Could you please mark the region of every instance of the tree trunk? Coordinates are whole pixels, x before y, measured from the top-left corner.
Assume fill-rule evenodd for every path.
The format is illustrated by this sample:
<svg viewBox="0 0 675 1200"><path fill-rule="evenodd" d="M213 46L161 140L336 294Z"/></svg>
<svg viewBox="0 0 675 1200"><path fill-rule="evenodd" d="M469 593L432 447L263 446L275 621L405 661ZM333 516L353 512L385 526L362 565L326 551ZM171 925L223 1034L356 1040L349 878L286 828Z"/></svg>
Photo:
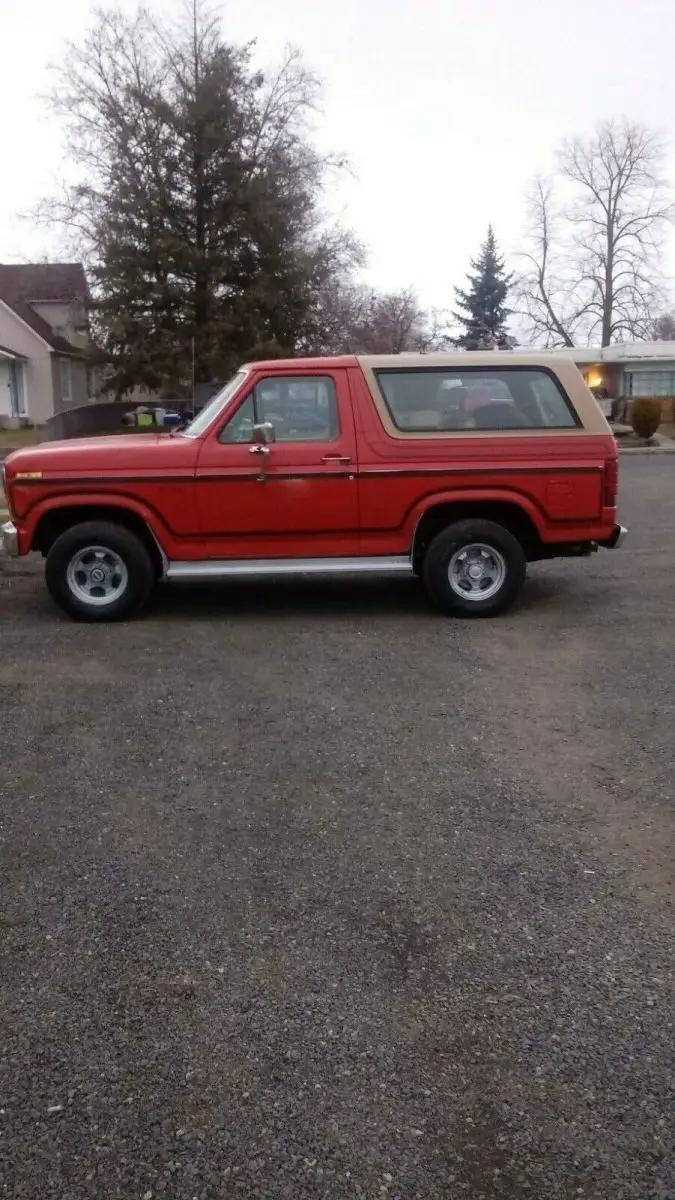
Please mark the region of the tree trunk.
<svg viewBox="0 0 675 1200"><path fill-rule="evenodd" d="M608 215L606 235L606 251L604 289L604 298L602 314L602 330L601 343L603 347L610 345L613 329L612 330L614 303L614 253L615 249L614 226L614 219Z"/></svg>

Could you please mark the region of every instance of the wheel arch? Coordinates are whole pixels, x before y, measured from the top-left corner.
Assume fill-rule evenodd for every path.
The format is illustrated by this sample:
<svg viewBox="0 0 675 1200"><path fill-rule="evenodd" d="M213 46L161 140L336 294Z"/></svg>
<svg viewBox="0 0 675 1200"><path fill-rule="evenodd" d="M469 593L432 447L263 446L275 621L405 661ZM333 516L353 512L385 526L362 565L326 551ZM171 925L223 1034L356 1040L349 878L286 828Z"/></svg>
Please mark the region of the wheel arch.
<svg viewBox="0 0 675 1200"><path fill-rule="evenodd" d="M530 506L508 496L497 495L490 497L437 498L418 515L412 538L411 555L415 570L419 573L426 549L438 532L454 522L472 519L489 520L504 527L517 538L524 550L528 561L533 561L540 556L542 544L539 514L530 510Z"/></svg>
<svg viewBox="0 0 675 1200"><path fill-rule="evenodd" d="M149 552L157 577L161 577L165 573L167 559L151 523L151 514L122 504L100 500L82 502L78 500L71 503L53 505L42 511L36 521L32 534L30 548L46 557L57 538L67 530L79 524L98 520L121 525L138 536Z"/></svg>

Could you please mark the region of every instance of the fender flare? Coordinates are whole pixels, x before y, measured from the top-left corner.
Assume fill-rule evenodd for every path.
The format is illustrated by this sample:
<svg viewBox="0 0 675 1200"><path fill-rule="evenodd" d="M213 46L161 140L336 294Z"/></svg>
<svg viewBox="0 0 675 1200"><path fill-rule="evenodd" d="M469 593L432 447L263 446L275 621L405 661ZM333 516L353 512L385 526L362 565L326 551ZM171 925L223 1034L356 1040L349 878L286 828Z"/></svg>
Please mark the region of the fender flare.
<svg viewBox="0 0 675 1200"><path fill-rule="evenodd" d="M37 527L43 518L51 513L68 509L99 507L110 508L132 513L145 524L154 539L163 558L167 559L163 544L164 525L155 511L142 502L118 493L98 492L88 491L56 494L38 501L31 509L22 523L24 532L31 549Z"/></svg>
<svg viewBox="0 0 675 1200"><path fill-rule="evenodd" d="M545 540L546 525L541 511L531 499L518 492L507 489L489 488L472 490L449 490L432 494L417 502L409 513L406 522L406 533L412 548L418 527L424 516L434 508L448 504L457 504L463 507L472 503L506 503L518 508L530 519L542 541Z"/></svg>

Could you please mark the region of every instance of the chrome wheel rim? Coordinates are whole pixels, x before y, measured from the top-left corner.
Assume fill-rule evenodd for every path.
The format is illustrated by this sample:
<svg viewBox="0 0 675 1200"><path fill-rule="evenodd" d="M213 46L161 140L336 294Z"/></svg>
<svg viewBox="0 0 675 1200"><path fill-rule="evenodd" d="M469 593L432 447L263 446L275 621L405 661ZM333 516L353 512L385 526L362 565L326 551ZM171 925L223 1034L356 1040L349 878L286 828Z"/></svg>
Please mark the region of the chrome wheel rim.
<svg viewBox="0 0 675 1200"><path fill-rule="evenodd" d="M92 606L105 606L114 603L125 591L128 585L128 571L126 565L120 556L108 547L98 546L88 546L77 551L69 563L67 570L67 583L70 591L81 603Z"/></svg>
<svg viewBox="0 0 675 1200"><path fill-rule="evenodd" d="M506 562L501 552L494 546L482 543L472 543L463 547L452 556L448 569L448 577L451 588L456 595L471 602L481 602L493 597L503 585L507 574Z"/></svg>

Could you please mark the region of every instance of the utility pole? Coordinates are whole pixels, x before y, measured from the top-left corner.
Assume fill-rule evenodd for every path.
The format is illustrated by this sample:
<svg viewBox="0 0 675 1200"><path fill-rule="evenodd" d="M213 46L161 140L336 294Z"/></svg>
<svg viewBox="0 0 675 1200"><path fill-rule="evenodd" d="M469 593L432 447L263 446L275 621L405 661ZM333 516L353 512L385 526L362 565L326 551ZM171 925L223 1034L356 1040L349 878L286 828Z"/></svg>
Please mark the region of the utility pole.
<svg viewBox="0 0 675 1200"><path fill-rule="evenodd" d="M195 280L194 303L193 366L193 399L196 378L201 362L200 350L204 342L204 332L208 324L210 308L204 187L205 149L204 140L203 98L201 92L201 72L199 26L199 0L193 0L193 128L192 132L193 144L193 193L195 228Z"/></svg>

